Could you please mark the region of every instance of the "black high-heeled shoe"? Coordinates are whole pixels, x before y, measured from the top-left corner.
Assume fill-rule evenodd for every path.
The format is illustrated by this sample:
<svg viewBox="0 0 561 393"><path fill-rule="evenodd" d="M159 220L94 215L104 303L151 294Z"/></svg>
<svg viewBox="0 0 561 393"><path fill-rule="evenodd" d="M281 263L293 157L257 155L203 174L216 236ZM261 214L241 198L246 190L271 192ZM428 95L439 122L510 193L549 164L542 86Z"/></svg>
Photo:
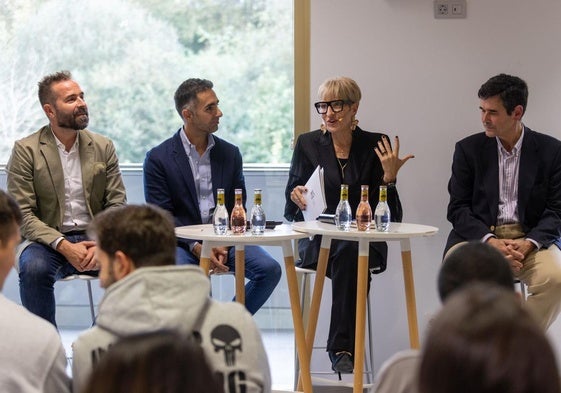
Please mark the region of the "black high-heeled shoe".
<svg viewBox="0 0 561 393"><path fill-rule="evenodd" d="M331 361L332 365L332 370L338 373L348 374L352 373L354 368L354 364L353 357L351 353L347 351L328 351L329 357Z"/></svg>

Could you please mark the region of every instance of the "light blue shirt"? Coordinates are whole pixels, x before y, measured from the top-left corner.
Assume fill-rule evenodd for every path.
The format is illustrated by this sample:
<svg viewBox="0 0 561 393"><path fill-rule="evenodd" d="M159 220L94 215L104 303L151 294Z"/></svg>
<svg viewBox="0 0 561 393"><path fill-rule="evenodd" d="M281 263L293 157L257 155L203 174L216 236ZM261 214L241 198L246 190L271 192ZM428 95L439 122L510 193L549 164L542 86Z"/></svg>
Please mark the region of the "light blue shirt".
<svg viewBox="0 0 561 393"><path fill-rule="evenodd" d="M212 187L211 165L210 156L210 150L214 147L215 143L214 137L210 134L208 136L208 141L206 151L201 155L197 152L196 148L189 140L182 129L180 136L184 149L189 160L190 166L194 181L202 223L207 224L211 222L212 214L214 210L215 204ZM188 244L191 251L196 242Z"/></svg>

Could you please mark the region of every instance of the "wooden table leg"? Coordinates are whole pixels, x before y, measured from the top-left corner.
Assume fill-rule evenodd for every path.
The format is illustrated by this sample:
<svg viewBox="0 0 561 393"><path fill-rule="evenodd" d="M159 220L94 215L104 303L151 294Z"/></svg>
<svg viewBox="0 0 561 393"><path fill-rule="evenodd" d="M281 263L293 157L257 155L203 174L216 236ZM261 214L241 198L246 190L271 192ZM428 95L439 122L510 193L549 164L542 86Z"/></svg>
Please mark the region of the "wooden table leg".
<svg viewBox="0 0 561 393"><path fill-rule="evenodd" d="M411 348L415 349L419 349L420 345L419 340L418 325L415 294L413 270L412 265L411 248L409 239L401 239L401 250L402 262L407 310L409 332L410 344Z"/></svg>
<svg viewBox="0 0 561 393"><path fill-rule="evenodd" d="M316 271L316 277L314 281L314 286L310 308L308 324L306 332L306 343L308 350L307 358L308 363L311 363L312 350L314 342L322 295L330 248L331 238L324 236L322 238ZM298 387L299 391L301 388L301 381L299 378Z"/></svg>
<svg viewBox="0 0 561 393"><path fill-rule="evenodd" d="M310 307L309 319L307 329L306 341L310 351L309 355L311 360L311 349L314 343L322 296L330 248L331 239L322 239L322 242L318 258L318 262L316 270L316 275Z"/></svg>
<svg viewBox="0 0 561 393"><path fill-rule="evenodd" d="M354 384L353 393L363 393L363 388L364 353L365 339L366 296L368 296L367 285L368 287L368 251L369 243L367 239L360 239L359 243L357 285L356 314L355 339L354 364Z"/></svg>
<svg viewBox="0 0 561 393"><path fill-rule="evenodd" d="M304 393L312 393L312 387L310 371L310 360L306 343L299 294L293 253L291 241L283 242L283 250L288 287L295 334L295 343L300 363L300 371L299 384L302 383L304 388ZM300 386L298 389L301 390Z"/></svg>
<svg viewBox="0 0 561 393"><path fill-rule="evenodd" d="M236 301L240 303L245 305L245 254L244 245L240 244L235 246L235 271L236 293Z"/></svg>

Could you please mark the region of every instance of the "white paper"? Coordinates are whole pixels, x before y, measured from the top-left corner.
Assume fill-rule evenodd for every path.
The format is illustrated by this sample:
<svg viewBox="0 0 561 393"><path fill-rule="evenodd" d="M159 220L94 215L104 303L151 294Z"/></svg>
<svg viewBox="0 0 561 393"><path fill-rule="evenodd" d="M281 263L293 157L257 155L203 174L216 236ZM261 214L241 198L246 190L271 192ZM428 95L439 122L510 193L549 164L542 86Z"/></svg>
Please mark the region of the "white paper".
<svg viewBox="0 0 561 393"><path fill-rule="evenodd" d="M302 210L303 216L305 221L314 221L326 208L323 177L323 168L318 166L313 173L305 185L307 192L303 194L306 204L306 209Z"/></svg>

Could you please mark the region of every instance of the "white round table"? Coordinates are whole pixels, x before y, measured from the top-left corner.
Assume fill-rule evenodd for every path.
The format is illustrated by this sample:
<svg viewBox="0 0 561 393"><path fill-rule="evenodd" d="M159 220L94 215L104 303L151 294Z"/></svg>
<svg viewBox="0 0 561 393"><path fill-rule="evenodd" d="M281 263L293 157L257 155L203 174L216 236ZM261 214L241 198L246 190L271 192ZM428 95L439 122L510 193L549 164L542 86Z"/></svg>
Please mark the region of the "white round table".
<svg viewBox="0 0 561 393"><path fill-rule="evenodd" d="M235 254L236 300L245 304L245 289L244 285L245 271L245 245L265 245L282 247L290 299L295 335L296 346L299 358L303 385L305 393L312 393L312 385L310 371L310 357L307 349L296 274L292 240L308 237L306 233L293 231L291 225L284 224L277 226L273 229L266 229L262 235L253 235L249 232L235 235L228 231L227 235L216 235L211 224L196 225L176 227L175 232L178 238L202 241L202 247L200 261L200 267L209 275L211 249L215 247L235 246Z"/></svg>
<svg viewBox="0 0 561 393"><path fill-rule="evenodd" d="M366 232L358 231L354 225L349 232L339 230L332 224L316 221L294 222L291 229L312 235L321 235L322 238L312 299L306 337L307 348L311 348L314 341L330 246L333 239L358 241L358 252L357 297L355 339L354 392L363 392L364 351L367 285L368 285L368 266L369 242L400 241L408 320L410 342L411 348L419 348L419 341L415 294L412 266L410 239L415 237L432 236L438 232L438 228L430 226L410 223L391 223L389 232L380 232L373 230ZM308 364L311 358L311 349L308 354Z"/></svg>

